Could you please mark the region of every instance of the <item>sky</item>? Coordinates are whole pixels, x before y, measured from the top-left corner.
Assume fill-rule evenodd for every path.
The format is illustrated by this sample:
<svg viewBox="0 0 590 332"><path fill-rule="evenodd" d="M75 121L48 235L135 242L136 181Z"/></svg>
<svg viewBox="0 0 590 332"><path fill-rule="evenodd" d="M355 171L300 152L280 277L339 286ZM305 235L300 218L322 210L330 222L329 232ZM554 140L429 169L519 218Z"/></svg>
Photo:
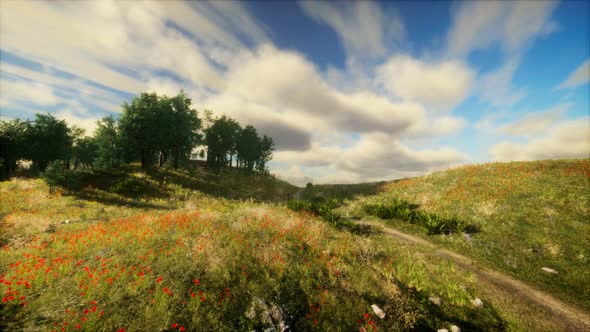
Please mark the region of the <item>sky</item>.
<svg viewBox="0 0 590 332"><path fill-rule="evenodd" d="M99 118L108 115L120 116L123 103L144 91L172 95L184 90L200 113L207 109L236 118L242 125L251 124L274 139L277 146L269 169L278 177L300 186L306 183L348 183L386 180L415 176L459 165L500 161L590 157L590 2L586 1L411 1L359 2L297 1L80 1L52 2L1 0L0 5L0 118L33 118L35 113L50 113L92 133Z"/></svg>

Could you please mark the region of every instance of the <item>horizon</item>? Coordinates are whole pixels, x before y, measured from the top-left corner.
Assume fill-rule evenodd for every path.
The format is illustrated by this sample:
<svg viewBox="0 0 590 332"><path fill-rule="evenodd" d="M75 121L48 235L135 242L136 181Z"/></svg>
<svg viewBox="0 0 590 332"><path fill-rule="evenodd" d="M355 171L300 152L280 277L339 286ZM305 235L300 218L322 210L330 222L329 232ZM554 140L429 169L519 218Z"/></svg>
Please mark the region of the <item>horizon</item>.
<svg viewBox="0 0 590 332"><path fill-rule="evenodd" d="M235 118L243 125L251 124L275 139L277 149L269 166L272 173L291 184L375 182L417 176L463 165L500 161L590 157L590 3L582 1L560 2L536 1L504 2L348 2L337 4L330 2L179 2L55 2L4 1L0 3L0 119L31 118L37 113L49 113L92 132L101 116L122 114L122 104L144 91L173 95L184 89L201 117L206 109Z"/></svg>

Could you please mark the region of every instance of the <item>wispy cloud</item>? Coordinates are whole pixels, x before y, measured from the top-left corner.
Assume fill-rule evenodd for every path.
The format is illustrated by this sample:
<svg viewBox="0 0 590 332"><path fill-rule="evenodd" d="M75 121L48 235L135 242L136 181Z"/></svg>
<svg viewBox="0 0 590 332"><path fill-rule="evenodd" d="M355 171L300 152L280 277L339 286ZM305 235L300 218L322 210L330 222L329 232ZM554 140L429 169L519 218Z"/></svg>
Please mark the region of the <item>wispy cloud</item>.
<svg viewBox="0 0 590 332"><path fill-rule="evenodd" d="M584 62L575 70L569 75L567 79L557 86L556 89L560 89L573 88L586 84L590 81L590 58Z"/></svg>

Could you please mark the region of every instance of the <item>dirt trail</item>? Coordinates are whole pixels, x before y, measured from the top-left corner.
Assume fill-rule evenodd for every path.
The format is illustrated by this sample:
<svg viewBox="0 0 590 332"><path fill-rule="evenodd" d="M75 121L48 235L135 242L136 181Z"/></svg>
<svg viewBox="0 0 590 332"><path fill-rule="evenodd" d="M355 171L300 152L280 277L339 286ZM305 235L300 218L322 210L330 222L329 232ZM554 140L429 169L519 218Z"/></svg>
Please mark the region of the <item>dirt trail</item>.
<svg viewBox="0 0 590 332"><path fill-rule="evenodd" d="M590 314L562 302L550 295L534 288L526 284L507 275L494 271L478 267L474 261L468 258L445 249L438 248L433 244L421 238L392 229L379 224L365 221L359 223L376 227L382 229L383 233L387 235L406 242L423 245L429 247L436 248L436 253L443 257L451 259L459 266L474 273L477 277L479 282L504 291L515 297L518 297L533 305L538 307L548 315L543 318L549 319L562 328L569 331L590 331Z"/></svg>

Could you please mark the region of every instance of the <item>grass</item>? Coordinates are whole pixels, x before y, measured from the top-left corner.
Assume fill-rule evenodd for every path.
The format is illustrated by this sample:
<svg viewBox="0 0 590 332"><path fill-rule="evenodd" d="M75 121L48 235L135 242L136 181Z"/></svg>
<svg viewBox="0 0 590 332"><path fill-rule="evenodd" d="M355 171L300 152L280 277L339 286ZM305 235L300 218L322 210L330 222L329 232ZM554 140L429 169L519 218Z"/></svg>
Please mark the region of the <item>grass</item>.
<svg viewBox="0 0 590 332"><path fill-rule="evenodd" d="M392 182L384 185L381 193L348 201L341 209L344 213L358 217L366 217L367 213L363 206L379 204L403 200L419 206L418 210L430 214L454 217L455 221L473 225L481 231L466 237L457 233L449 235L428 235L428 239L454 251L474 258L490 268L506 272L521 280L527 281L563 300L590 310L590 250L590 159L577 160L557 160L530 162L495 163L462 167L421 177ZM396 215L387 223L404 231L425 236L424 228L404 222L402 216ZM549 274L542 271L541 267L549 267L557 270L559 274Z"/></svg>
<svg viewBox="0 0 590 332"><path fill-rule="evenodd" d="M312 203L290 203L298 212L292 211L283 204L298 191L296 187L271 178L256 177L230 171L215 173L200 169L185 171L158 170L145 173L133 166L122 170L85 174L83 190L48 194L48 187L40 179L18 179L0 183L3 246L0 250L0 330L93 330L106 331L199 330L262 330L287 324L294 330L435 330L456 324L464 330L555 330L553 323L539 318L543 315L508 294L500 296L479 285L472 275L434 253L432 248L398 243L376 231L359 232L339 224L352 222L349 215L363 214L362 204L399 196L387 183L387 191L374 196L344 201L344 205L317 202L315 212ZM424 233L423 226L394 219L387 221L411 232ZM429 237L445 245L447 237L460 242L457 236L438 235ZM374 303L387 313L384 319L377 317L370 308ZM489 229L480 221L483 232L471 235L476 244ZM327 211L339 217L332 223L321 215ZM444 215L445 210L429 209L424 204L418 209ZM477 309L470 302L478 296L485 305ZM432 296L441 298L441 305L431 303ZM346 197L358 191L353 187L347 188ZM472 220L457 212L459 220ZM127 186L116 185L127 181Z"/></svg>
<svg viewBox="0 0 590 332"><path fill-rule="evenodd" d="M311 213L291 211L281 204L229 199L193 190L185 191L187 184L177 183L158 184L156 175L140 173L132 168L124 172L111 174L112 178L124 179L134 177L155 189L152 197L114 190L108 173L92 174L81 192L59 192L49 195L47 186L39 179L18 179L1 183L4 245L1 250L0 281L0 330L120 330L130 331L159 330L260 330L287 323L293 330L392 330L449 328L452 324L475 329L504 330L508 323L498 313L491 302L483 308L475 308L469 302L480 294L471 275L460 270L451 262L435 257L426 251L417 260L414 250L387 240L379 234L368 236L337 229ZM384 319L378 318L370 308L375 303L387 313ZM439 296L444 304L435 307L428 298ZM279 182L265 189L273 192L284 185ZM272 194L251 190L263 197ZM100 197L89 197L83 192L90 192ZM261 179L243 179L244 183Z"/></svg>

